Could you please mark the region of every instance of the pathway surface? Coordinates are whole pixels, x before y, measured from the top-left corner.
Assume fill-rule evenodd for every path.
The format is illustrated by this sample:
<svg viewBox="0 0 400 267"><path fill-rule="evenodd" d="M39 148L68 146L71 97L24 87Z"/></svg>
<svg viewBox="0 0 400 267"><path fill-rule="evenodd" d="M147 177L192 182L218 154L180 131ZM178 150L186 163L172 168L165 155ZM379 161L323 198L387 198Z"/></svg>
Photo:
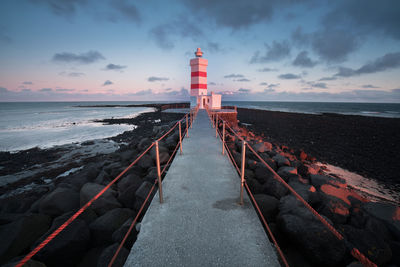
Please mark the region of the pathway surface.
<svg viewBox="0 0 400 267"><path fill-rule="evenodd" d="M276 254L269 241L246 193L244 206L238 205L239 199L240 179L227 157L221 154L221 141L215 137L215 133L204 109L200 111L189 132L190 138L185 138L183 142L183 154L176 156L163 182L164 203L160 205L157 193L141 223L141 230L124 266L279 266Z"/></svg>

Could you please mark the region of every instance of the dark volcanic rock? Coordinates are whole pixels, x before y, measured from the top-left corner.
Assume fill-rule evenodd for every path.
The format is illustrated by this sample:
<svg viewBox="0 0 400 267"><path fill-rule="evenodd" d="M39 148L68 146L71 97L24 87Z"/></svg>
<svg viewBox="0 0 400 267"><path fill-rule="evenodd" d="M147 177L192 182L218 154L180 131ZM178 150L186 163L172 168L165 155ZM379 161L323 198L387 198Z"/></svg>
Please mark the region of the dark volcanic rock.
<svg viewBox="0 0 400 267"><path fill-rule="evenodd" d="M254 169L255 177L261 184L267 183L266 182L269 180L273 179L273 175L269 169L263 165L259 165L261 166L257 166L255 170Z"/></svg>
<svg viewBox="0 0 400 267"><path fill-rule="evenodd" d="M132 182L128 188L124 188L124 190L119 194L118 199L124 206L132 209L134 208L134 204L136 197L135 198L135 193L142 183L142 181L141 179L137 179L133 184Z"/></svg>
<svg viewBox="0 0 400 267"><path fill-rule="evenodd" d="M59 187L49 194L40 202L39 209L40 213L42 213L54 216L60 215L73 210L79 208L80 198L79 193L71 189Z"/></svg>
<svg viewBox="0 0 400 267"><path fill-rule="evenodd" d="M279 200L274 197L268 195L262 194L255 194L254 197L263 215L267 221L267 222L271 222L275 221L275 218L278 212L278 210Z"/></svg>
<svg viewBox="0 0 400 267"><path fill-rule="evenodd" d="M104 249L104 247L96 247L91 249L82 257L82 259L77 266L82 267L97 267L97 263L99 258L101 254Z"/></svg>
<svg viewBox="0 0 400 267"><path fill-rule="evenodd" d="M139 160L138 164L141 168L146 169L150 168L150 167L154 166L154 164L153 160L151 156L147 154L146 154Z"/></svg>
<svg viewBox="0 0 400 267"><path fill-rule="evenodd" d="M108 189L96 200L92 203L91 207L97 214L102 215L108 211L117 208L121 207L121 204L117 201L116 197L116 193L113 189ZM86 183L82 188L80 192L80 204L81 206L85 205L88 201L100 192L105 186L93 183Z"/></svg>
<svg viewBox="0 0 400 267"><path fill-rule="evenodd" d="M120 244L128 231L133 221L133 218L129 218L120 228L113 233L112 238L113 242ZM130 249L136 239L137 235L136 227L134 226L126 241L124 245L127 249Z"/></svg>
<svg viewBox="0 0 400 267"><path fill-rule="evenodd" d="M48 266L73 266L77 264L85 253L90 241L90 233L86 222L78 218L76 219L41 250L38 253L35 258L43 262ZM37 245L66 221L70 218L70 213L58 217L54 220L52 226L49 231L38 240L35 245Z"/></svg>
<svg viewBox="0 0 400 267"><path fill-rule="evenodd" d="M92 242L97 245L101 245L113 242L112 241L112 235L126 220L134 215L132 210L124 208L118 208L110 211L101 216L94 221L89 225L92 236Z"/></svg>
<svg viewBox="0 0 400 267"><path fill-rule="evenodd" d="M263 192L267 194L275 197L278 199L279 199L287 194L289 190L280 182L274 178L270 178L263 186Z"/></svg>
<svg viewBox="0 0 400 267"><path fill-rule="evenodd" d="M297 169L293 167L285 166L278 168L277 174L282 177L285 181L287 181L291 178L297 178L298 176Z"/></svg>
<svg viewBox="0 0 400 267"><path fill-rule="evenodd" d="M276 155L271 158L277 163L278 167L286 166L290 166L290 161L285 157L279 154L276 154Z"/></svg>
<svg viewBox="0 0 400 267"><path fill-rule="evenodd" d="M118 191L121 192L125 191L128 187L134 184L136 184L140 182L139 187L141 183L142 182L139 176L133 173L130 173L130 174L123 176L119 181L117 185Z"/></svg>
<svg viewBox="0 0 400 267"><path fill-rule="evenodd" d="M99 258L97 263L97 267L107 267L115 253L119 245L120 244L116 243L104 249ZM129 254L129 252L126 248L122 247L113 265L113 267L122 267L124 264Z"/></svg>
<svg viewBox="0 0 400 267"><path fill-rule="evenodd" d="M49 216L40 214L29 214L14 222L1 226L0 229L1 242L0 243L0 264L4 263L25 251L43 234L49 229L51 223L51 219Z"/></svg>
<svg viewBox="0 0 400 267"><path fill-rule="evenodd" d="M137 190L136 189L135 195L136 199L135 206L135 210L137 210L138 211L145 200L153 185L150 183L146 181L145 180ZM149 205L150 201L148 201L147 206ZM153 193L154 195L154 190Z"/></svg>

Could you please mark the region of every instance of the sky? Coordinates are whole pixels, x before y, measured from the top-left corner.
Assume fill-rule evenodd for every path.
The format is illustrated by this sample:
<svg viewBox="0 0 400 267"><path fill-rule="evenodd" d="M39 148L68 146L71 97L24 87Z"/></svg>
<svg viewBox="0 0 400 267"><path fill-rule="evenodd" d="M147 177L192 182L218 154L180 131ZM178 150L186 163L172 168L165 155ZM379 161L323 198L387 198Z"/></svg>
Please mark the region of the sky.
<svg viewBox="0 0 400 267"><path fill-rule="evenodd" d="M0 101L176 101L189 100L190 72L189 60L194 57L194 51L200 46L208 63L208 90L223 94L223 100L270 101L400 102L400 0L337 0L333 1L319 0L202 0L135 1L127 0L2 0L0 11Z"/></svg>

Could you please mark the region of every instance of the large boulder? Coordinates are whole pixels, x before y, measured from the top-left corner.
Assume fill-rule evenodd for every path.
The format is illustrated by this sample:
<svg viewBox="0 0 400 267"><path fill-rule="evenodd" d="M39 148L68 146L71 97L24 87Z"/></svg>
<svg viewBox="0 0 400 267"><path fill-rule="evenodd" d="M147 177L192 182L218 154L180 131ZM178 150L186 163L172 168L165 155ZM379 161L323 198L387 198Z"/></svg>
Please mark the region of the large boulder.
<svg viewBox="0 0 400 267"><path fill-rule="evenodd" d="M254 171L255 177L261 184L267 183L266 182L269 180L273 179L273 174L266 166L262 165L259 166L258 165Z"/></svg>
<svg viewBox="0 0 400 267"><path fill-rule="evenodd" d="M149 138L145 137L146 138L141 139L138 144L137 146L139 150L144 150L148 148L151 144L152 142Z"/></svg>
<svg viewBox="0 0 400 267"><path fill-rule="evenodd" d="M90 243L90 234L89 229L85 221L82 220L78 218L76 219L55 237L55 238L39 251L35 258L43 262L48 266L75 266L81 259ZM35 246L39 244L65 222L70 218L70 213L58 217L54 220L52 225L48 232L47 232L36 242Z"/></svg>
<svg viewBox="0 0 400 267"><path fill-rule="evenodd" d="M90 207L99 215L103 215L108 211L123 206L117 201L116 197L116 192L110 188L104 192L101 196L92 203ZM100 185L95 183L86 183L82 188L80 192L80 205L83 206L91 199L101 191L105 186Z"/></svg>
<svg viewBox="0 0 400 267"><path fill-rule="evenodd" d="M131 183L129 187L125 188L124 189L123 191L119 193L118 198L118 199L125 207L134 209L132 208L134 208L135 199L136 201L135 193L142 183L141 179L137 179L134 183Z"/></svg>
<svg viewBox="0 0 400 267"><path fill-rule="evenodd" d="M275 197L278 199L279 199L284 196L289 192L288 188L282 183L274 178L271 178L267 180L267 181L263 186L263 192L267 194Z"/></svg>
<svg viewBox="0 0 400 267"><path fill-rule="evenodd" d="M284 166L279 168L277 174L282 177L285 181L289 181L289 179L293 177L294 178L298 178L297 168L286 166Z"/></svg>
<svg viewBox="0 0 400 267"><path fill-rule="evenodd" d="M89 226L92 236L92 242L97 245L101 245L113 242L112 241L112 235L126 220L134 215L133 211L129 209L125 208L117 208L109 211L92 222Z"/></svg>
<svg viewBox="0 0 400 267"><path fill-rule="evenodd" d="M332 220L335 224L342 224L347 223L350 213L350 206L345 202L338 198L331 196L323 194L320 194L324 197L322 199L323 201L322 206L319 211L320 211L320 213L326 216Z"/></svg>
<svg viewBox="0 0 400 267"><path fill-rule="evenodd" d="M143 169L147 169L153 166L154 166L154 164L153 160L151 156L147 154L143 155L141 159L138 162L138 166L139 166Z"/></svg>
<svg viewBox="0 0 400 267"><path fill-rule="evenodd" d="M246 181L246 182L250 189L253 194L259 194L263 193L263 188L261 184L255 179L251 178L247 178Z"/></svg>
<svg viewBox="0 0 400 267"><path fill-rule="evenodd" d="M316 190L314 186L305 184L298 182L290 181L288 184L308 203L311 205L315 205L315 204L319 203L320 199L319 194Z"/></svg>
<svg viewBox="0 0 400 267"><path fill-rule="evenodd" d="M145 180L137 190L136 189L135 195L136 199L135 204L135 210L137 210L138 211L144 202L151 189L153 185L153 184L150 183L146 181ZM149 205L149 202L146 204ZM154 195L154 190L153 193Z"/></svg>
<svg viewBox="0 0 400 267"><path fill-rule="evenodd" d="M97 262L97 267L107 267L117 250L119 246L118 242L105 248L100 255ZM124 264L129 254L129 250L123 247L122 247L117 257L112 266L115 267L120 267L124 266Z"/></svg>
<svg viewBox="0 0 400 267"><path fill-rule="evenodd" d="M345 256L346 250L345 244L342 240L338 240L322 223L314 219L309 219L292 214L287 213L278 215L278 225L291 241L296 244L296 247L306 255L309 260L313 262L318 266L340 266Z"/></svg>
<svg viewBox="0 0 400 267"><path fill-rule="evenodd" d="M51 219L49 216L40 214L29 214L15 221L0 227L0 235L1 239L0 246L0 264L2 264L26 251L35 241L49 229L51 223Z"/></svg>
<svg viewBox="0 0 400 267"><path fill-rule="evenodd" d="M73 190L68 188L58 187L44 198L39 205L39 212L42 213L54 216L60 215L65 213L79 208L80 198L79 193Z"/></svg>
<svg viewBox="0 0 400 267"><path fill-rule="evenodd" d="M290 166L290 161L285 157L279 154L276 154L276 155L271 158L277 163L278 167L286 166Z"/></svg>
<svg viewBox="0 0 400 267"><path fill-rule="evenodd" d="M253 146L252 146L255 151L259 153L267 152L268 151L272 150L272 144L268 142L261 142L259 143L258 143Z"/></svg>
<svg viewBox="0 0 400 267"><path fill-rule="evenodd" d="M116 243L120 244L128 231L133 221L133 218L129 218L122 226L113 233L112 237L112 241ZM136 227L133 227L131 232L125 242L124 245L127 249L130 249L136 239L137 235Z"/></svg>
<svg viewBox="0 0 400 267"><path fill-rule="evenodd" d="M383 266L390 261L392 256L392 252L390 247L380 236L375 233L368 230L358 229L348 225L343 225L338 229L343 232L349 242L353 245L362 253L366 256L373 262L379 266Z"/></svg>
<svg viewBox="0 0 400 267"><path fill-rule="evenodd" d="M94 247L87 251L85 255L83 256L81 260L77 266L80 267L97 267L97 263L99 258L101 254L104 249L104 247Z"/></svg>
<svg viewBox="0 0 400 267"><path fill-rule="evenodd" d="M380 220L386 224L386 226L395 238L400 242L400 208L392 204L379 202L368 202L362 205L362 210L368 214Z"/></svg>
<svg viewBox="0 0 400 267"><path fill-rule="evenodd" d="M131 174L126 175L121 178L117 184L117 188L119 192L123 192L124 191L130 186L134 184L140 183L139 185L140 187L141 182L142 182L140 177L137 175L133 173L129 173Z"/></svg>
<svg viewBox="0 0 400 267"><path fill-rule="evenodd" d="M278 211L279 200L274 197L264 194L255 194L254 197L261 211L261 212L267 221L268 222L274 222L276 218Z"/></svg>

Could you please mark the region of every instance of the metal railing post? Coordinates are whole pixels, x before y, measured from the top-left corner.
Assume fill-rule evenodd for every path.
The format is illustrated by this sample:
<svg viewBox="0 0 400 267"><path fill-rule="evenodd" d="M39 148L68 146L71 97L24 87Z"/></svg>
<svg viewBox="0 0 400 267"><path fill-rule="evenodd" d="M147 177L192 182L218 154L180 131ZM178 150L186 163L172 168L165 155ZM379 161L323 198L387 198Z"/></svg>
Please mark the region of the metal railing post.
<svg viewBox="0 0 400 267"><path fill-rule="evenodd" d="M156 153L156 157L157 173L158 177L159 193L159 199L160 203L163 203L162 183L161 178L160 162L159 155L159 150L158 141L155 141Z"/></svg>
<svg viewBox="0 0 400 267"><path fill-rule="evenodd" d="M243 139L242 144L242 154L241 171L241 180L240 197L240 205L243 205L244 203L243 199L244 189L244 181L245 163L245 157L246 143Z"/></svg>
<svg viewBox="0 0 400 267"><path fill-rule="evenodd" d="M193 119L193 115L191 110L190 115L190 128L192 128Z"/></svg>
<svg viewBox="0 0 400 267"><path fill-rule="evenodd" d="M222 141L222 153L224 156L225 150L225 121L223 121L223 126Z"/></svg>
<svg viewBox="0 0 400 267"><path fill-rule="evenodd" d="M179 139L180 153L182 156L182 142L181 127L181 121L179 121Z"/></svg>
<svg viewBox="0 0 400 267"><path fill-rule="evenodd" d="M216 135L216 139L217 138L217 134L218 124L218 114L216 113L215 121L215 125L216 133L215 131Z"/></svg>
<svg viewBox="0 0 400 267"><path fill-rule="evenodd" d="M186 137L189 138L189 133L188 126L189 128L188 121L188 114L186 114Z"/></svg>

